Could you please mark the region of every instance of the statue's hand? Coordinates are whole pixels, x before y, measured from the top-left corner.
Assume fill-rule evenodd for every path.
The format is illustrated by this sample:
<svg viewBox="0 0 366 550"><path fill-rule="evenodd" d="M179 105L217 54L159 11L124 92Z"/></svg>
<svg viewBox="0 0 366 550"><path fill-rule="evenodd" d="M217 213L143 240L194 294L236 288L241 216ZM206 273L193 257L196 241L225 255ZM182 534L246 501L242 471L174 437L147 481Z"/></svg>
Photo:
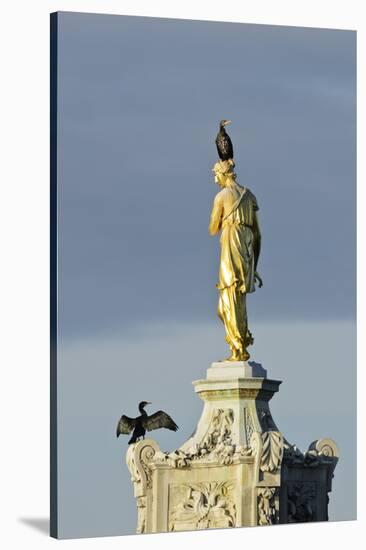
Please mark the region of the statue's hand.
<svg viewBox="0 0 366 550"><path fill-rule="evenodd" d="M256 270L254 276L254 281L258 283L258 288L261 288L263 286L263 282L261 277L260 276Z"/></svg>

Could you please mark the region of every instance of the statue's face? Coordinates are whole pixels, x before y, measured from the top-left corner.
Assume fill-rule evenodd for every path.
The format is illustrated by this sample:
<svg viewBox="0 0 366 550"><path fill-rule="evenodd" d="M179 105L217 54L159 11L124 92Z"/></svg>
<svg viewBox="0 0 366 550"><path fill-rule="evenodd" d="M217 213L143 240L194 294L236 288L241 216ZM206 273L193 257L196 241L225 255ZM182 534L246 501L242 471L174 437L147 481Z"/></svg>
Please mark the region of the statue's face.
<svg viewBox="0 0 366 550"><path fill-rule="evenodd" d="M223 186L225 181L225 177L222 173L217 171L216 173L215 171L215 181L218 185Z"/></svg>

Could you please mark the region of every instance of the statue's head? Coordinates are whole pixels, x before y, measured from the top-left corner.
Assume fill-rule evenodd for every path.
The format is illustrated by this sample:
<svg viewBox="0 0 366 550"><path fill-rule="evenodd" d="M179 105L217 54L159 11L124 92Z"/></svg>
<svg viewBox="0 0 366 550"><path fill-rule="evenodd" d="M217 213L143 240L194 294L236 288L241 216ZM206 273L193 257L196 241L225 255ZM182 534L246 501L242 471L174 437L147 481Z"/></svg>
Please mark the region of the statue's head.
<svg viewBox="0 0 366 550"><path fill-rule="evenodd" d="M234 170L235 164L232 158L224 161L220 161L215 164L212 170L214 172L215 182L219 184L220 186L224 186L228 178L229 179L234 180L236 176Z"/></svg>

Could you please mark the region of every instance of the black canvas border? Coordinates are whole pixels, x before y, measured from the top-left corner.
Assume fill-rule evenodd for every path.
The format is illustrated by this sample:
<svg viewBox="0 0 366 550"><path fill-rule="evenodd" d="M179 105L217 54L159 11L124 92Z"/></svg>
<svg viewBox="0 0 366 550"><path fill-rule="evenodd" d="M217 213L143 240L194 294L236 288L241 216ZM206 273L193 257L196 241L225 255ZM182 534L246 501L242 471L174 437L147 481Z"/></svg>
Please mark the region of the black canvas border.
<svg viewBox="0 0 366 550"><path fill-rule="evenodd" d="M57 421L57 129L57 102L58 80L57 60L58 56L58 12L50 13L50 536L58 539L58 474Z"/></svg>

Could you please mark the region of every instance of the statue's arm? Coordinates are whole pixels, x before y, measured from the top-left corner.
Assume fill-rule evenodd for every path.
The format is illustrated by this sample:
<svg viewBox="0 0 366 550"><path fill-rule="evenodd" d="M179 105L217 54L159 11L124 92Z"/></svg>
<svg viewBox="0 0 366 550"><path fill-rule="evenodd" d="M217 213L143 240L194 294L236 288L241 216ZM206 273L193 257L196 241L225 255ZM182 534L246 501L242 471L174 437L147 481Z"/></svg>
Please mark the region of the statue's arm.
<svg viewBox="0 0 366 550"><path fill-rule="evenodd" d="M220 232L223 213L223 207L222 200L219 194L215 197L214 201L210 219L209 228L209 234L214 235Z"/></svg>
<svg viewBox="0 0 366 550"><path fill-rule="evenodd" d="M257 266L260 254L261 246L261 233L260 228L257 211L253 211L253 224L252 228L254 240L253 238L254 263L254 267L255 271L257 270Z"/></svg>

